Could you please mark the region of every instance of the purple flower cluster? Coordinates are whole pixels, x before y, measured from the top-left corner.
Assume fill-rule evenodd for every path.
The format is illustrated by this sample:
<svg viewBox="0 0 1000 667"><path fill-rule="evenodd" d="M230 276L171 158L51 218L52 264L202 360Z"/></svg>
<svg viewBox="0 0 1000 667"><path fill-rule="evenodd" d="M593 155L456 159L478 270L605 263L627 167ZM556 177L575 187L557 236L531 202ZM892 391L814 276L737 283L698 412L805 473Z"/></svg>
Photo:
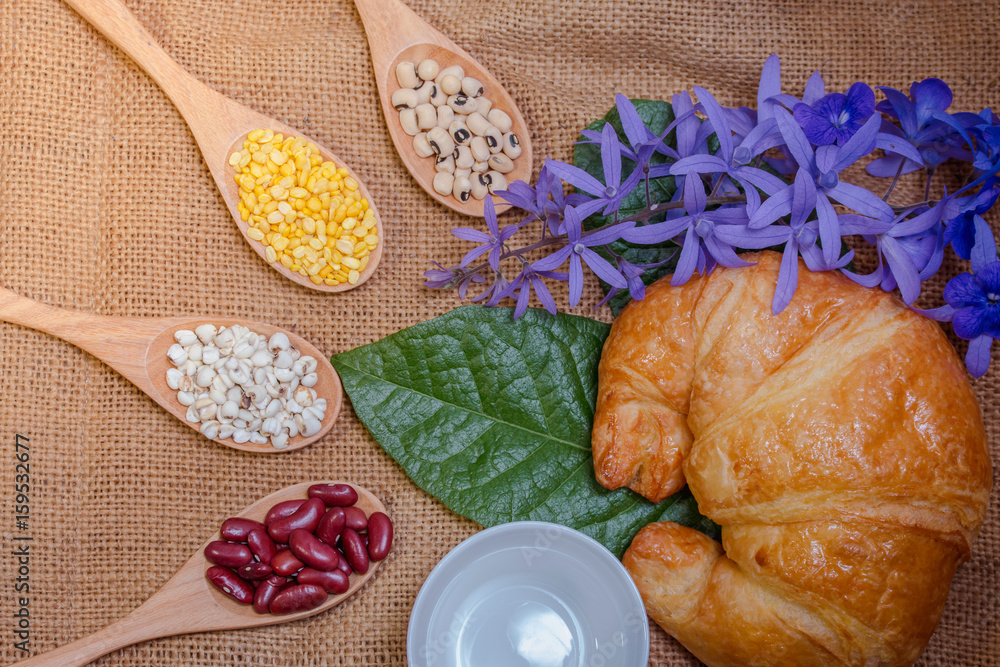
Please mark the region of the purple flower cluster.
<svg viewBox="0 0 1000 667"><path fill-rule="evenodd" d="M545 281L567 281L570 306L581 301L585 266L602 281L609 299L623 289L634 299L644 298L645 281L666 262L673 268L672 284L683 284L696 272L707 275L715 266L746 267L740 251L777 247L784 254L771 309L779 314L795 295L799 256L812 271L838 270L862 285L898 291L907 305L916 302L923 283L940 269L946 248L972 263L972 272L953 278L944 293L948 305L925 313L952 322L958 336L970 340L967 364L973 376L986 373L992 341L1000 337L1000 268L993 233L983 217L997 201L1000 190L1000 120L989 108L980 113L948 112L953 96L945 82L931 78L912 84L908 93L881 86L882 102L868 85L858 81L844 93L827 91L818 71L809 79L801 99L781 91L780 61L773 54L763 66L755 109L723 107L709 91L695 86L696 104L686 91L672 96L669 122L651 129L630 99L616 96L615 122L583 130L580 144L595 150L593 164L580 166L547 159L534 186L517 181L498 196L527 214L518 223L500 228L492 202L487 199L485 231L457 228L456 236L479 244L457 266L426 271L427 287L458 288L463 299L470 283L491 283L475 299L494 306L510 296L516 303L515 318L524 313L533 290L542 306L555 314L557 308ZM948 160L966 163L966 180L932 199L930 186L939 166ZM917 172L924 178L923 198L917 202L895 203L891 197L902 176ZM853 249L861 240L875 248L879 262L867 276L852 270ZM878 194L848 180L859 162L872 175L892 181ZM656 263L640 263L621 249L648 246L666 251ZM514 235L533 230L535 242L512 248Z"/></svg>

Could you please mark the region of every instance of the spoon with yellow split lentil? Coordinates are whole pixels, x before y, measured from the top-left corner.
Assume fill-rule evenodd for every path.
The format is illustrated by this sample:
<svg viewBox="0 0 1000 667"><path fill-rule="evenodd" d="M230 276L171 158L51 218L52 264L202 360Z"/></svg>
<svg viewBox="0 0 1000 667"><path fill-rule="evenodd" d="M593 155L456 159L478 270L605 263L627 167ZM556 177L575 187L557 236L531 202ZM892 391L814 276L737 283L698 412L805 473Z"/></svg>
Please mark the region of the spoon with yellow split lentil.
<svg viewBox="0 0 1000 667"><path fill-rule="evenodd" d="M336 421L342 402L342 382L325 354L300 336L271 325L228 317L126 317L104 316L43 304L0 287L0 321L27 327L55 336L92 354L121 374L177 418L206 437L230 448L257 453L287 452L303 448L325 436Z"/></svg>
<svg viewBox="0 0 1000 667"><path fill-rule="evenodd" d="M238 227L253 250L275 270L305 287L326 292L339 292L357 287L371 277L379 262L384 244L382 224L368 192L356 174L331 152L290 127L227 98L193 77L171 58L119 0L65 0L73 9L142 67L169 97L186 121Z"/></svg>

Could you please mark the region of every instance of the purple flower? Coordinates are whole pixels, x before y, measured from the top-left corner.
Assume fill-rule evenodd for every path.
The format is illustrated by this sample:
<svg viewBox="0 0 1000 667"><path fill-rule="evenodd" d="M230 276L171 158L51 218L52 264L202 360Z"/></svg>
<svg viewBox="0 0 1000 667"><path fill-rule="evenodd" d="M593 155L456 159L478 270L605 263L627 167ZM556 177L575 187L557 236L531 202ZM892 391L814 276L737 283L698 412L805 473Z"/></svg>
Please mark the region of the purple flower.
<svg viewBox="0 0 1000 667"><path fill-rule="evenodd" d="M618 210L624 197L636 187L641 176L641 170L635 168L622 183L621 146L614 127L609 123L604 126L602 134L601 147L602 164L605 183L602 183L582 169L569 164L549 159L545 164L553 174L579 189L592 195L594 200L578 205L582 220L603 207L602 215L606 216Z"/></svg>
<svg viewBox="0 0 1000 667"><path fill-rule="evenodd" d="M628 140L628 145L619 144L621 155L637 163L637 169L645 169L655 151L668 156L674 152L663 143L663 139L672 127L668 127L663 136L657 136L646 126L631 100L619 93L616 97L616 105L623 130ZM579 143L595 143L602 146L604 136L602 132L585 129L580 133L589 140Z"/></svg>
<svg viewBox="0 0 1000 667"><path fill-rule="evenodd" d="M484 215L489 234L475 229L464 227L452 229L452 233L460 239L484 244L467 253L459 265L464 268L477 258L483 254L489 252L488 262L495 272L499 267L500 258L503 252L505 242L518 230L518 225L509 225L500 230L492 198L487 198L485 202Z"/></svg>
<svg viewBox="0 0 1000 667"><path fill-rule="evenodd" d="M623 240L639 244L655 244L674 239L683 248L670 284L677 286L687 282L696 269L707 274L717 263L729 267L738 267L750 265L739 258L733 247L744 240L746 224L748 220L746 209L744 205L722 207L706 212L707 195L700 179L694 177L685 179L683 200L685 215L658 223L627 229L621 235Z"/></svg>
<svg viewBox="0 0 1000 667"><path fill-rule="evenodd" d="M763 170L749 166L751 160L768 149L781 143L781 136L771 122L759 125L748 134L738 146L734 146L733 134L724 110L707 90L695 86L695 91L719 139L720 148L715 155L696 155L684 158L675 163L670 170L671 175L704 174L721 174L742 186L747 198L747 207L751 214L760 206L758 187L770 196L785 187L785 183L779 178Z"/></svg>
<svg viewBox="0 0 1000 667"><path fill-rule="evenodd" d="M616 262L618 270L625 279L627 284L630 295L633 300L642 300L645 295L645 286L642 277L646 269L653 268L669 260L655 264L647 265L636 265L629 262L622 257L618 257ZM617 294L620 288L616 286L612 286L604 298L595 307L595 309L606 304L612 298Z"/></svg>
<svg viewBox="0 0 1000 667"><path fill-rule="evenodd" d="M813 150L803 130L785 109L777 109L776 120L789 152L800 168L795 181L807 176L812 179L816 190L816 209L824 262L828 268L837 264L841 246L839 219L830 201L831 198L862 215L880 220L890 220L895 216L892 208L869 190L839 180L839 173L873 150L880 121L879 116L873 116L843 146L825 145ZM751 217L749 226L754 229L765 227L784 215L791 213L797 185L793 184L769 198Z"/></svg>
<svg viewBox="0 0 1000 667"><path fill-rule="evenodd" d="M932 172L939 164L950 157L967 160L971 155L958 144L959 134L954 131L951 124L941 119L952 102L952 94L948 85L935 77L911 84L909 97L894 88L878 87L887 97L876 105L876 109L887 116L898 120L899 128L887 120L882 124L883 135L879 147L886 150L887 155L871 162L866 168L869 174L882 177L892 177L897 173L906 174L923 167ZM956 114L951 117L963 125L976 122L974 114ZM903 140L892 142L892 136Z"/></svg>
<svg viewBox="0 0 1000 667"><path fill-rule="evenodd" d="M843 273L856 282L867 287L881 286L883 290L890 291L898 286L905 303L912 304L920 294L921 282L936 273L942 262L944 245L941 218L945 208L943 201L932 208L923 207L905 211L889 223L851 214L841 216L842 231L845 235L860 234L877 249L879 263L874 272L863 277L844 268Z"/></svg>
<svg viewBox="0 0 1000 667"><path fill-rule="evenodd" d="M830 270L843 267L853 258L853 250L831 262L817 243L822 233L821 222L809 219L813 211L823 211L820 220L833 214L832 207L827 210L829 203L820 197L811 174L805 169L800 169L790 189L791 194L789 210L790 225L774 224L762 228L746 229L740 243L742 247L757 249L783 244L784 248L777 282L772 302L772 313L778 315L788 305L797 287L798 269L798 255L802 256L808 268L813 271ZM839 235L835 240L837 244L833 258L839 256Z"/></svg>
<svg viewBox="0 0 1000 667"><path fill-rule="evenodd" d="M489 306L496 306L504 297L504 293L510 284L506 279L502 272L496 271L494 277L494 282L490 287L471 299L474 302L486 299L484 305Z"/></svg>
<svg viewBox="0 0 1000 667"><path fill-rule="evenodd" d="M461 267L452 267L447 269L437 262L430 262L439 268L424 271L425 287L431 289L453 289L457 287L460 298L464 299L468 287L472 282L481 283L485 281L484 277L477 273L465 273Z"/></svg>
<svg viewBox="0 0 1000 667"><path fill-rule="evenodd" d="M944 297L948 305L923 313L935 319L952 322L955 332L959 337L970 341L965 361L971 375L978 378L985 374L989 366L993 341L1000 338L1000 259L997 255L997 247L989 226L982 217L977 215L975 219L977 241L973 249L971 261L972 273L963 273L951 279L945 287Z"/></svg>
<svg viewBox="0 0 1000 667"><path fill-rule="evenodd" d="M596 252L591 247L605 245L621 238L622 232L632 227L634 223L630 222L608 226L584 235L582 231L582 215L578 209L568 206L565 211L565 232L567 236L567 245L548 256L534 262L533 267L537 270L550 270L561 266L568 257L570 261L569 280L569 297L571 306L575 306L579 301L582 294L583 282L583 268L584 263L604 282L616 287L623 288L627 287L627 281L618 270Z"/></svg>
<svg viewBox="0 0 1000 667"><path fill-rule="evenodd" d="M975 243L975 231L974 216L985 214L996 203L1000 190L983 188L978 194L960 198L947 198L946 210L944 217L946 224L944 239L944 244L950 244L956 255L963 259L970 259L972 249Z"/></svg>
<svg viewBox="0 0 1000 667"><path fill-rule="evenodd" d="M547 311L554 315L558 312L553 298L542 278L548 278L562 281L567 279L567 273L537 270L533 265L525 262L522 272L498 295L497 301L501 300L506 297L516 295L516 307L513 315L514 319L519 318L526 310L530 296L531 289L534 289L540 302Z"/></svg>
<svg viewBox="0 0 1000 667"><path fill-rule="evenodd" d="M853 136L872 115L875 110L875 96L871 88L862 82L855 82L846 94L832 93L825 95L810 105L803 103L796 104L793 109L793 115L803 129L810 142L816 145L838 144L842 145Z"/></svg>

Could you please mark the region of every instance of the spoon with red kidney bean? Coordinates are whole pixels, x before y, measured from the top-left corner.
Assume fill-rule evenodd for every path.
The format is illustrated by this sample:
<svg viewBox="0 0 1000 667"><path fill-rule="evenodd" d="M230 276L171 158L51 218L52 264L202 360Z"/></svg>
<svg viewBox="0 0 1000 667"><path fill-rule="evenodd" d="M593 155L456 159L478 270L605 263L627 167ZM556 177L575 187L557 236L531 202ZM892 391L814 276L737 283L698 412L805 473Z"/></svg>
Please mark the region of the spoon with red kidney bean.
<svg viewBox="0 0 1000 667"><path fill-rule="evenodd" d="M261 626L287 622L320 613L346 600L371 578L381 563L370 554L368 571L360 575L338 556L336 567L330 571L323 571L305 564L296 567L298 582L288 588L289 579L274 572L255 585L236 574L238 570L254 563L268 565L275 571L274 562L284 545L275 542L259 525L265 523L270 510L280 503L298 504L289 512L272 519L271 523L290 517L308 501L308 488L318 485L333 486L344 482L305 482L280 490L257 501L240 512L237 518L254 522L223 522L223 528L198 549L181 569L142 605L121 620L95 633L53 650L15 664L27 667L64 667L86 664L107 653L138 642L180 634ZM216 542L227 543L226 536L233 538L252 553L252 559L234 568L211 563L204 552ZM353 505L370 517L385 513L385 507L374 495L359 486L351 485L358 497ZM369 543L386 541L385 528L377 528L374 538L369 533ZM242 561L246 554L241 550L231 563ZM321 597L325 600L319 606L304 608ZM251 576L260 576L264 569L255 567ZM258 605L257 595L266 598ZM226 586L236 593L225 593ZM319 561L326 567L329 560Z"/></svg>

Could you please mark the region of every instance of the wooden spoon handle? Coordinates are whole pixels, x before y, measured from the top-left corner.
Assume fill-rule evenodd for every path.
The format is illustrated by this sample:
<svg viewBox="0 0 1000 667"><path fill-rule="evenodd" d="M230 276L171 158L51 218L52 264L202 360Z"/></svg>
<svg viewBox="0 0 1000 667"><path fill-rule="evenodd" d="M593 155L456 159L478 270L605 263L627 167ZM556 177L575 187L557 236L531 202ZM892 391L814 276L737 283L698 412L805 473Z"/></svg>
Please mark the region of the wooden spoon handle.
<svg viewBox="0 0 1000 667"><path fill-rule="evenodd" d="M78 667L89 663L101 656L118 649L159 636L154 629L147 625L143 619L134 619L132 614L92 634L65 645L16 663L17 667Z"/></svg>
<svg viewBox="0 0 1000 667"><path fill-rule="evenodd" d="M214 175L226 157L226 152L234 139L219 126L220 120L228 117L238 105L195 78L169 56L120 0L64 0L74 10L137 63L163 90L181 113L195 137Z"/></svg>
<svg viewBox="0 0 1000 667"><path fill-rule="evenodd" d="M452 41L428 24L404 3L399 0L354 0L367 33L376 76L386 69L398 53L407 47L419 43L427 43L436 44L453 51L457 47Z"/></svg>
<svg viewBox="0 0 1000 667"><path fill-rule="evenodd" d="M0 287L0 320L34 329L54 336L81 348L106 363L148 393L153 389L147 379L146 366L146 351L150 342L171 320L161 318L129 318L94 315L40 303Z"/></svg>
<svg viewBox="0 0 1000 667"><path fill-rule="evenodd" d="M165 52L120 0L64 0L87 21L124 52L152 77L182 112L203 97L210 89L188 73Z"/></svg>

